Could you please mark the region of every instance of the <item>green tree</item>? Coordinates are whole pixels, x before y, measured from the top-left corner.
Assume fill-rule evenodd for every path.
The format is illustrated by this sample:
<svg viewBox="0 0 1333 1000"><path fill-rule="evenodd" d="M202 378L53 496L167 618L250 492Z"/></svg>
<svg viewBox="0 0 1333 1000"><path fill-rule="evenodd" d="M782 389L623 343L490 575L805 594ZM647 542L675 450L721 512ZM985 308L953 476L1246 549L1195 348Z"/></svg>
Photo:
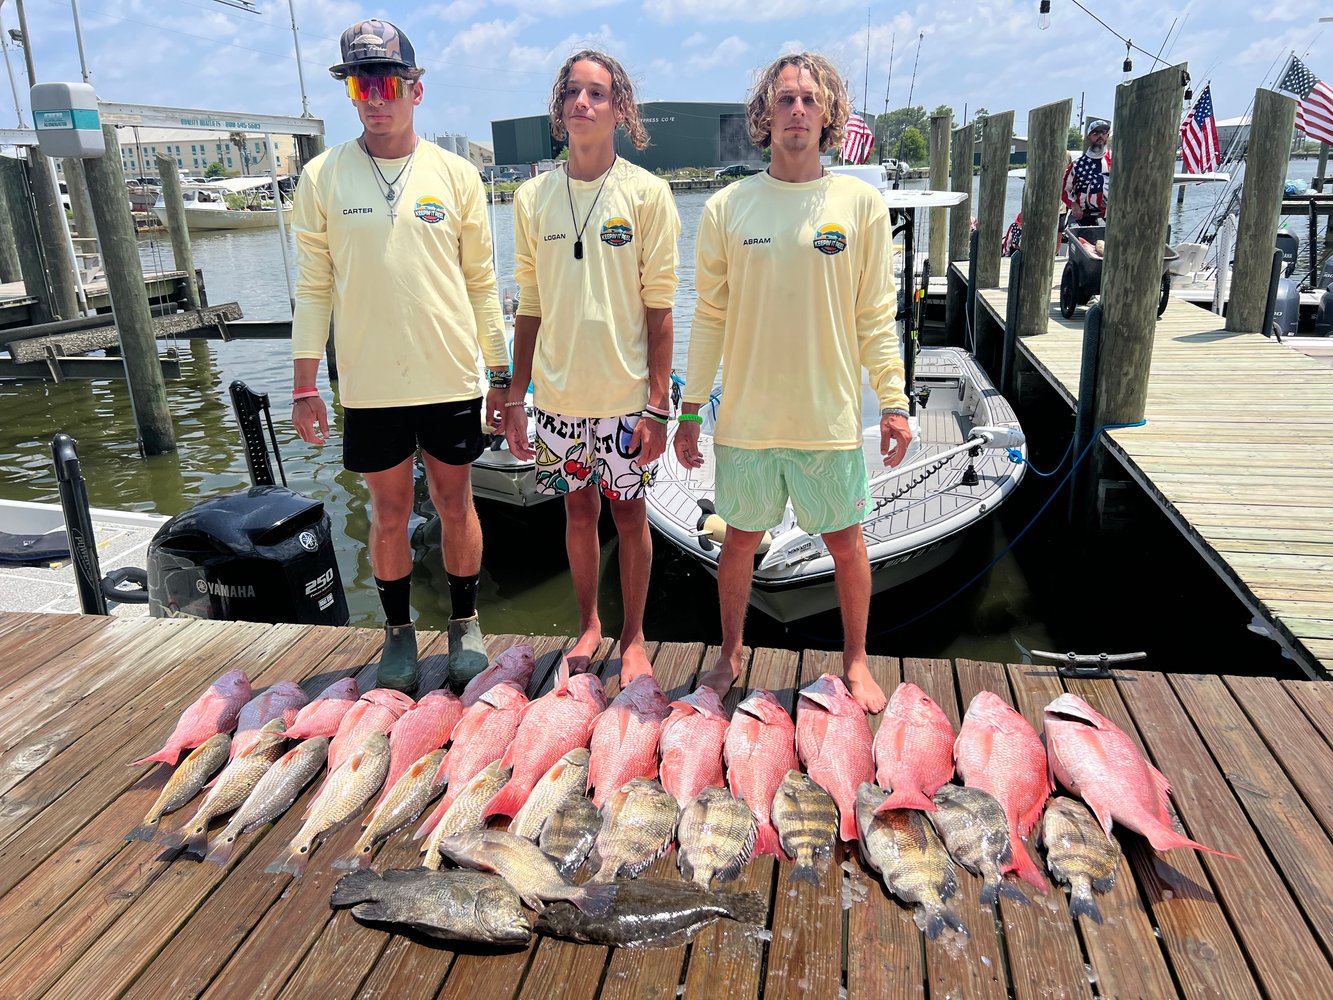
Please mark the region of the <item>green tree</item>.
<svg viewBox="0 0 1333 1000"><path fill-rule="evenodd" d="M900 158L912 164L924 163L927 157L927 145L923 133L914 126L909 126L902 133L899 144L901 151Z"/></svg>
<svg viewBox="0 0 1333 1000"><path fill-rule="evenodd" d="M978 127L982 126L989 115L988 109L983 106L977 109L973 114L973 120Z"/></svg>
<svg viewBox="0 0 1333 1000"><path fill-rule="evenodd" d="M569 147L567 146L562 148L555 158L555 162L566 162L569 158Z"/></svg>
<svg viewBox="0 0 1333 1000"><path fill-rule="evenodd" d="M948 116L953 117L953 110L951 106L944 104L938 106L931 112L930 117Z"/></svg>
<svg viewBox="0 0 1333 1000"><path fill-rule="evenodd" d="M879 116L874 125L876 144L884 150L886 156L897 158L908 158L905 149L900 153L900 141L908 128L915 128L920 136L928 129L928 118L923 105L898 109Z"/></svg>
<svg viewBox="0 0 1333 1000"><path fill-rule="evenodd" d="M225 176L225 169L220 161L216 161L208 164L204 174L205 178L213 178Z"/></svg>
<svg viewBox="0 0 1333 1000"><path fill-rule="evenodd" d="M1067 141L1066 150L1081 150L1083 143L1082 135L1080 129L1075 126L1071 126L1067 132Z"/></svg>

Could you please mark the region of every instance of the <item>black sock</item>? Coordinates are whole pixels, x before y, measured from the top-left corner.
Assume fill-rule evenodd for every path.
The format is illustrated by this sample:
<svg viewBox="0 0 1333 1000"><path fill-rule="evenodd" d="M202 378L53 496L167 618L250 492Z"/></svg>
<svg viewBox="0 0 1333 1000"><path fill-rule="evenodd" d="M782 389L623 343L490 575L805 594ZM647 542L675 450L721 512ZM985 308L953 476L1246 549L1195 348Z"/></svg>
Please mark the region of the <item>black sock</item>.
<svg viewBox="0 0 1333 1000"><path fill-rule="evenodd" d="M386 625L397 626L411 623L410 602L410 593L411 573L400 579L388 581L375 577L375 581L381 603L385 613Z"/></svg>
<svg viewBox="0 0 1333 1000"><path fill-rule="evenodd" d="M476 601L479 584L479 573L471 576L457 576L447 573L449 587L452 606L452 618L456 620L470 618L476 613Z"/></svg>

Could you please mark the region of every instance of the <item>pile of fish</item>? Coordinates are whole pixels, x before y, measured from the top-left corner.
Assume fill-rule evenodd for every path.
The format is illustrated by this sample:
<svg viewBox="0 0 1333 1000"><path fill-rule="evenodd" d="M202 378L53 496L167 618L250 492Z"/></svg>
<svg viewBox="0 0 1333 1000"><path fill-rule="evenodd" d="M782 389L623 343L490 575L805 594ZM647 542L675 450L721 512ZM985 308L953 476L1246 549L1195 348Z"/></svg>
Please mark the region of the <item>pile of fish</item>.
<svg viewBox="0 0 1333 1000"><path fill-rule="evenodd" d="M958 734L941 708L913 683L900 684L873 739L867 717L839 678L825 674L800 691L795 720L773 693L756 688L729 718L717 694L706 687L671 702L650 675L633 678L608 705L600 678L561 669L555 689L530 702L524 693L534 671L533 647L518 644L502 654L461 692L431 691L418 700L383 688L360 693L354 679L339 680L310 702L296 684L281 681L255 696L243 671L225 673L184 712L162 750L136 762L180 763L131 839L154 839L226 865L242 836L280 818L327 765L325 780L307 804L299 830L267 870L300 877L321 841L360 817L361 837L332 867L354 869L339 882L331 901L367 921L411 925L436 936L497 944L523 943L532 930L580 941L629 946L671 943L717 917L762 924L766 907L756 894L714 891L739 876L755 853L791 859L790 881L821 884L837 838L854 844L891 893L915 907L917 923L930 936L967 929L947 904L958 888L955 864L982 878L981 902L1028 899L1005 877L1011 873L1044 893L1048 881L1023 840L1038 826L1048 871L1071 889L1071 914L1102 920L1092 893L1109 891L1120 859L1113 824L1138 831L1156 848L1206 848L1174 830L1167 800L1168 784L1127 735L1074 694L1063 694L1044 709L1045 742L1000 696L984 690L971 701ZM422 856L419 869L366 872L382 842L418 822L413 834ZM631 882L674 845L684 883ZM208 788L193 817L169 833L160 828L164 818ZM1050 798L1057 779L1074 797ZM586 863L587 882L573 880Z"/></svg>

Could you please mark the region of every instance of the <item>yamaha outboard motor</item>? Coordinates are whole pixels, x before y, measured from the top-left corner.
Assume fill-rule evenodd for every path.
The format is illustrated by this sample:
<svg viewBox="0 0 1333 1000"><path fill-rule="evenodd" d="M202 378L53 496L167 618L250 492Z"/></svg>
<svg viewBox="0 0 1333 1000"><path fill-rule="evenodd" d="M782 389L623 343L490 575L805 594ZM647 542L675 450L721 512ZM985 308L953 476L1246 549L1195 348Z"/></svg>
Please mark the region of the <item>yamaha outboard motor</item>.
<svg viewBox="0 0 1333 1000"><path fill-rule="evenodd" d="M278 486L260 486L203 501L162 525L148 549L148 588L150 611L155 616L311 624L346 625L349 614L334 553L329 520L322 503Z"/></svg>
<svg viewBox="0 0 1333 1000"><path fill-rule="evenodd" d="M1318 288L1324 288L1333 287L1333 256L1324 265L1323 270L1318 282Z"/></svg>
<svg viewBox="0 0 1333 1000"><path fill-rule="evenodd" d="M1275 242L1276 248L1282 252L1284 263L1283 274L1288 277L1292 274L1296 266L1300 248L1300 241L1296 234L1286 230L1282 230L1277 233Z"/></svg>
<svg viewBox="0 0 1333 1000"><path fill-rule="evenodd" d="M1280 338L1297 334L1300 315L1299 283L1290 278L1281 278L1278 283L1273 322L1276 331L1264 331L1266 336L1275 332Z"/></svg>
<svg viewBox="0 0 1333 1000"><path fill-rule="evenodd" d="M1329 289L1325 289L1318 306L1315 319L1314 336L1333 336L1333 296Z"/></svg>

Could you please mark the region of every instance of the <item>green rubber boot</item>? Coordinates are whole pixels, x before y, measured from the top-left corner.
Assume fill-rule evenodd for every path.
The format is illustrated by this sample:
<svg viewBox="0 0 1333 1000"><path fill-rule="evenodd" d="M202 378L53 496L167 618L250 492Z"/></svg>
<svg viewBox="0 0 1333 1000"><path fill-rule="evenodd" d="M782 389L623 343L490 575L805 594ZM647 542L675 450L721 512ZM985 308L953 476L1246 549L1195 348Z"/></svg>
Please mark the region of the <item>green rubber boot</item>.
<svg viewBox="0 0 1333 1000"><path fill-rule="evenodd" d="M468 618L451 620L448 629L448 671L449 685L458 692L473 678L489 665L478 615L474 615Z"/></svg>
<svg viewBox="0 0 1333 1000"><path fill-rule="evenodd" d="M385 639L376 676L376 685L408 693L416 688L418 681L418 666L416 632L412 624L395 626L385 625Z"/></svg>

